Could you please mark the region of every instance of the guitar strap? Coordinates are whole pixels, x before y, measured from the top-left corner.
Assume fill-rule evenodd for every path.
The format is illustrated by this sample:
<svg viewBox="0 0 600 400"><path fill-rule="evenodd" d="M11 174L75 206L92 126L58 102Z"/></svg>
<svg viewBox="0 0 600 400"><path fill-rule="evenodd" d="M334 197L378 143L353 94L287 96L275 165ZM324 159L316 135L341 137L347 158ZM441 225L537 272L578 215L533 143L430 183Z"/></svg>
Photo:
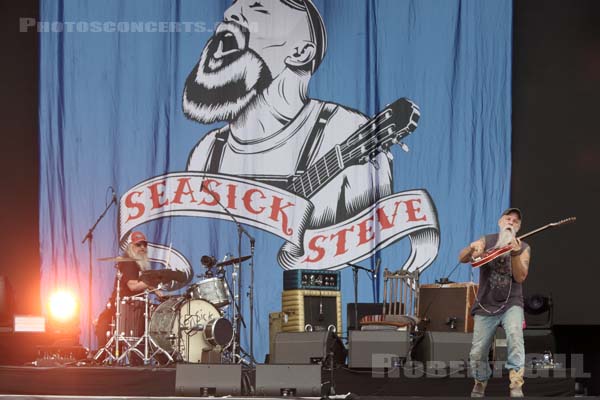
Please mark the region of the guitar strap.
<svg viewBox="0 0 600 400"><path fill-rule="evenodd" d="M311 159L315 156L317 150L321 144L324 130L325 127L338 107L338 104L330 104L328 103L323 106L311 131L304 143L295 172L295 177L305 172ZM229 127L225 127L216 134L212 149L207 161L207 172L212 173L218 173L223 156L225 145L230 133Z"/></svg>
<svg viewBox="0 0 600 400"><path fill-rule="evenodd" d="M208 163L206 171L210 173L218 173L224 151L224 147L229 135L230 131L228 127L225 127L218 132L217 132L211 153L208 158Z"/></svg>
<svg viewBox="0 0 600 400"><path fill-rule="evenodd" d="M299 176L307 170L309 163L315 156L321 144L325 127L339 106L336 104L325 103L318 116L317 121L304 143L303 149L301 151L299 159L294 176Z"/></svg>

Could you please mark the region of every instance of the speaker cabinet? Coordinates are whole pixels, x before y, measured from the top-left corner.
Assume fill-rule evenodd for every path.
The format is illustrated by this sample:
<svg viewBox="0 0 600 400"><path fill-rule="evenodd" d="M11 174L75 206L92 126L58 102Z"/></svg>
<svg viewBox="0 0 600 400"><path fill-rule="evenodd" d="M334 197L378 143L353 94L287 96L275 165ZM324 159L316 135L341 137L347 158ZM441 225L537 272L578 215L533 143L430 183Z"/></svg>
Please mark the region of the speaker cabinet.
<svg viewBox="0 0 600 400"><path fill-rule="evenodd" d="M267 396L314 397L321 396L321 367L318 365L272 365L256 364L256 396Z"/></svg>
<svg viewBox="0 0 600 400"><path fill-rule="evenodd" d="M433 332L429 331L424 333L423 337L416 347L416 360L424 362L441 361L445 362L456 361L461 361L465 363L465 367L469 359L469 355L472 343L472 333L456 332Z"/></svg>
<svg viewBox="0 0 600 400"><path fill-rule="evenodd" d="M269 358L273 357L275 350L275 341L276 335L282 331L282 326L285 319L285 314L282 312L273 312L269 314ZM265 363L269 363L266 360Z"/></svg>
<svg viewBox="0 0 600 400"><path fill-rule="evenodd" d="M464 283L434 284L421 285L419 291L419 299L418 316L422 319L426 318L430 321L426 327L427 331L448 332L473 332L473 327L474 321L471 315L470 310L475 301L478 285L472 282Z"/></svg>
<svg viewBox="0 0 600 400"><path fill-rule="evenodd" d="M320 332L299 332L279 333L275 336L274 351L271 355L270 359L272 364L311 364L322 363L329 354L333 354L335 365L341 365L345 364L346 352L344 345L336 334L328 331Z"/></svg>
<svg viewBox="0 0 600 400"><path fill-rule="evenodd" d="M389 358L396 358L399 364L407 358L410 347L410 336L407 330L400 331L396 330L370 330L362 331L354 330L349 332L349 362L348 364L350 368L381 368L381 365L374 365L374 359L376 364L384 355Z"/></svg>
<svg viewBox="0 0 600 400"><path fill-rule="evenodd" d="M237 396L241 395L241 364L177 364L176 369L176 395L181 396L207 397L208 396L224 396L228 395Z"/></svg>
<svg viewBox="0 0 600 400"><path fill-rule="evenodd" d="M321 331L329 330L329 326L334 326L337 333L341 331L342 326L341 305L341 295L339 291L312 290L300 289L302 290L291 290L283 291L282 296L282 310L287 316L287 322L283 320L282 329L283 332L305 332L305 325L310 325L314 331L322 330Z"/></svg>

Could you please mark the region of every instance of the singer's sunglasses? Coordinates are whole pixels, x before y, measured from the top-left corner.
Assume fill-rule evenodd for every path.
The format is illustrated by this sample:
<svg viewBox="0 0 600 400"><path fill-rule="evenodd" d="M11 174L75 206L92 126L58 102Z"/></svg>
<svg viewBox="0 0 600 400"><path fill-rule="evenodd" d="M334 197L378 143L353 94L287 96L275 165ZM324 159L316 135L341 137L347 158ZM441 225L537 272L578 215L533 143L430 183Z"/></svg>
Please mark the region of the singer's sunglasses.
<svg viewBox="0 0 600 400"><path fill-rule="evenodd" d="M140 242L133 244L137 247L147 247L147 243L145 242Z"/></svg>

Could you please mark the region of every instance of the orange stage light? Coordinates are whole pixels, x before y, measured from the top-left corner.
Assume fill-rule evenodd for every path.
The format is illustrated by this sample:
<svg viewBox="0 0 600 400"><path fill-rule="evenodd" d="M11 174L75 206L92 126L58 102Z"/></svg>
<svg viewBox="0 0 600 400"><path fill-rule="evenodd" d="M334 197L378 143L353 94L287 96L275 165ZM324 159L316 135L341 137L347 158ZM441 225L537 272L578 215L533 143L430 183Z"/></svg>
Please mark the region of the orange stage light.
<svg viewBox="0 0 600 400"><path fill-rule="evenodd" d="M49 318L61 324L67 323L77 317L79 306L76 298L69 290L58 290L51 294L48 304Z"/></svg>

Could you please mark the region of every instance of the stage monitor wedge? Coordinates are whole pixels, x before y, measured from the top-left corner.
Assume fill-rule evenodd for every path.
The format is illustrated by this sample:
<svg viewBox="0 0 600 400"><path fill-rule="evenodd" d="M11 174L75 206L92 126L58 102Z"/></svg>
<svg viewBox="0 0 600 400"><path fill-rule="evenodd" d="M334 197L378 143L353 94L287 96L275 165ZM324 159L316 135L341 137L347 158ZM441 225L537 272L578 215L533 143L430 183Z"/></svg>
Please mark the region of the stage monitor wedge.
<svg viewBox="0 0 600 400"><path fill-rule="evenodd" d="M190 396L197 397L220 396L237 396L241 395L241 364L177 364L176 369L176 385L175 390L177 396Z"/></svg>
<svg viewBox="0 0 600 400"><path fill-rule="evenodd" d="M276 365L256 364L256 396L271 396L310 397L321 397L321 365Z"/></svg>
<svg viewBox="0 0 600 400"><path fill-rule="evenodd" d="M326 361L332 361L328 358L331 354L335 365L344 365L346 357L346 350L340 338L335 333L327 331L321 331L319 332L283 332L276 334L274 342L274 349L270 359L271 364L322 364Z"/></svg>

